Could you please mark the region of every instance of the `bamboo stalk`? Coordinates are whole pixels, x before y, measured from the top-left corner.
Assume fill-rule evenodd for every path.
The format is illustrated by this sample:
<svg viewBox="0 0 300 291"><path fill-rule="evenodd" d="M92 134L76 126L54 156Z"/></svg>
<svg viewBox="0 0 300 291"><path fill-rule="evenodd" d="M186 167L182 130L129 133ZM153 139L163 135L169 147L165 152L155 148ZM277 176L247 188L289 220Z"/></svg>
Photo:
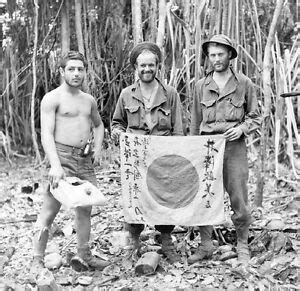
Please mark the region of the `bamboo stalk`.
<svg viewBox="0 0 300 291"><path fill-rule="evenodd" d="M61 48L62 54L66 53L70 48L70 33L69 14L69 0L62 0L61 17Z"/></svg>
<svg viewBox="0 0 300 291"><path fill-rule="evenodd" d="M232 21L233 9L234 7L233 6L234 2L232 1L228 1L227 6L228 4L228 11L227 24L228 22L227 26L227 30L226 33L229 37L230 36L231 26Z"/></svg>
<svg viewBox="0 0 300 291"><path fill-rule="evenodd" d="M191 40L189 28L188 24L190 19L190 4L189 0L185 0L184 5L184 20L186 24L186 27L183 27L184 31L185 41L185 52L186 72L186 95L189 102L190 104L192 100L192 99L190 87L190 78L191 80L190 71L190 52Z"/></svg>
<svg viewBox="0 0 300 291"><path fill-rule="evenodd" d="M171 9L172 1L171 1L169 2L168 2L166 7L167 13L167 18L169 26L170 37L172 46L172 65L170 74L170 78L168 84L173 84L173 79L174 81L176 71L175 54L175 38L173 29L173 25L171 15Z"/></svg>
<svg viewBox="0 0 300 291"><path fill-rule="evenodd" d="M142 28L142 21L141 4L141 0L131 0L132 18L133 30L133 34L134 44L136 44L142 41L143 41Z"/></svg>
<svg viewBox="0 0 300 291"><path fill-rule="evenodd" d="M157 15L156 17L157 11L157 0L153 1L150 1L149 21L150 27L150 34L149 39L151 42L155 42L155 40L157 37Z"/></svg>
<svg viewBox="0 0 300 291"><path fill-rule="evenodd" d="M85 53L84 49L84 45L82 29L81 13L82 9L82 0L75 0L75 25L77 40L78 51L84 55Z"/></svg>
<svg viewBox="0 0 300 291"><path fill-rule="evenodd" d="M156 43L161 49L163 46L163 42L165 34L165 30L166 14L166 0L159 0L159 19L157 33Z"/></svg>
<svg viewBox="0 0 300 291"><path fill-rule="evenodd" d="M222 34L226 34L227 33L228 23L228 5L227 1L223 1L222 4L222 21L221 25L222 29Z"/></svg>
<svg viewBox="0 0 300 291"><path fill-rule="evenodd" d="M221 33L222 19L222 8L221 10L223 0L219 0L216 2L214 2L218 4L216 5L217 9L217 15L216 19L215 34L217 34Z"/></svg>
<svg viewBox="0 0 300 291"><path fill-rule="evenodd" d="M235 26L236 26L235 33L236 31L235 38L235 43L238 44L240 43L239 35L240 31L239 23L240 9L240 5L239 0L236 0L235 3L236 13L235 17L236 21ZM237 69L237 62L235 58L233 61L233 65L235 69L236 71ZM239 54L239 49L237 50L238 54Z"/></svg>
<svg viewBox="0 0 300 291"><path fill-rule="evenodd" d="M36 78L36 56L37 52L38 34L38 30L39 2L38 0L34 0L35 13L34 30L34 44L32 60L32 65L33 85L31 99L31 128L32 140L35 153L37 162L39 165L41 162L41 158L40 154L36 137L35 124L35 115L34 113L35 103L36 83L37 85Z"/></svg>
<svg viewBox="0 0 300 291"><path fill-rule="evenodd" d="M272 89L271 88L271 67L270 63L271 57L271 49L274 39L275 32L276 26L280 13L283 4L283 0L278 0L276 3L276 7L274 13L268 36L267 41L264 52L263 67L263 72L262 76L263 80L264 102L263 115L262 129L261 148L260 153L261 167L261 171L255 198L255 205L261 208L262 204L264 184L264 179L266 166L266 162L265 158L267 154L268 132L270 120L271 100Z"/></svg>

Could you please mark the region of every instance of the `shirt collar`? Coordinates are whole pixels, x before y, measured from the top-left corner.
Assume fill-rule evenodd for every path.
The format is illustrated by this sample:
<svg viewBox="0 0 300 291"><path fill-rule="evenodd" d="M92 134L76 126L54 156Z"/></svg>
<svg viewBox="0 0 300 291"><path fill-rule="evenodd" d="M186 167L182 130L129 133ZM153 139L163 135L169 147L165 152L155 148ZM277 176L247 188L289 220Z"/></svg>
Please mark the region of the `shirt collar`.
<svg viewBox="0 0 300 291"><path fill-rule="evenodd" d="M213 69L209 69L211 70L208 70L205 76L205 85L209 85L213 80L213 74L214 70ZM229 67L230 71L231 69L232 74L237 81L238 81L238 77L237 74L233 68L231 64Z"/></svg>
<svg viewBox="0 0 300 291"><path fill-rule="evenodd" d="M157 78L155 78L158 82L158 88L152 107L155 107L159 105L167 100L167 88L165 84ZM143 103L144 103L144 101L141 93L140 84L140 79L136 80L131 89L132 93L132 96L137 99Z"/></svg>

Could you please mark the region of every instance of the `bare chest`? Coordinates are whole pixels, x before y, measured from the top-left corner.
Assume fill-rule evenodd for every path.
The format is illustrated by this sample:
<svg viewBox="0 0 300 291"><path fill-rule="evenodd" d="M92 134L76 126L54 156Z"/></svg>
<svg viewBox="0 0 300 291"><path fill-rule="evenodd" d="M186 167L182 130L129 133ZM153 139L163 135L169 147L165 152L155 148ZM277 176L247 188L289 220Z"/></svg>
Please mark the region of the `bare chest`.
<svg viewBox="0 0 300 291"><path fill-rule="evenodd" d="M77 117L90 116L91 112L91 107L90 103L85 101L86 100L70 100L66 99L61 101L58 108L57 113L60 117L70 117L74 118Z"/></svg>

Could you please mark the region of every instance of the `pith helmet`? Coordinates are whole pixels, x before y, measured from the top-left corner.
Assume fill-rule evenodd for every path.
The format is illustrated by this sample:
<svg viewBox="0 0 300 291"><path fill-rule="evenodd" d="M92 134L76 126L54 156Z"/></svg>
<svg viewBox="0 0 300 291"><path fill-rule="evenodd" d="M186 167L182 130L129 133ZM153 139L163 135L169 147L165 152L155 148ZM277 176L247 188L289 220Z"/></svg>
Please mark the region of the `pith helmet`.
<svg viewBox="0 0 300 291"><path fill-rule="evenodd" d="M233 59L237 57L237 52L235 48L233 47L232 42L228 36L221 34L217 34L219 35L214 35L210 40L206 41L202 44L202 49L204 54L207 55L208 55L208 45L211 43L215 43L223 45L227 47L231 50L232 54L230 59Z"/></svg>

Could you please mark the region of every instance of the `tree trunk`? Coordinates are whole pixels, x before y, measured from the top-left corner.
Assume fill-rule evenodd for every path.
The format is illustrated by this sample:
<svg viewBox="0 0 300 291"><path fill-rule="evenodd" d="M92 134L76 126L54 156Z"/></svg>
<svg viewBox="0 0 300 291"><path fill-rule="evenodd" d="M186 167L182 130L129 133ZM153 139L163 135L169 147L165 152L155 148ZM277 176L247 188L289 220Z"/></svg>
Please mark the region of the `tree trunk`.
<svg viewBox="0 0 300 291"><path fill-rule="evenodd" d="M61 50L62 54L66 53L70 48L70 33L69 14L69 0L61 0L63 1L61 13Z"/></svg>
<svg viewBox="0 0 300 291"><path fill-rule="evenodd" d="M222 9L223 10L222 15L222 26L221 24L222 30L222 34L226 34L227 33L228 23L228 15L229 3L227 1L223 1L222 6L223 6Z"/></svg>
<svg viewBox="0 0 300 291"><path fill-rule="evenodd" d="M175 78L176 70L175 51L176 48L174 47L176 46L175 39L173 24L171 16L171 9L172 1L169 1L166 6L167 14L167 19L168 21L170 34L170 38L172 46L172 65L170 74L170 78L168 84L172 86L173 86L173 82Z"/></svg>
<svg viewBox="0 0 300 291"><path fill-rule="evenodd" d="M164 38L165 34L165 30L166 12L166 0L159 0L159 19L157 36L156 40L156 44L161 48L163 47Z"/></svg>
<svg viewBox="0 0 300 291"><path fill-rule="evenodd" d="M32 65L33 85L31 99L31 126L32 140L37 162L39 165L41 162L41 158L39 150L36 136L35 125L35 97L37 81L36 70L36 56L37 52L38 34L38 17L39 11L38 0L34 0L35 11L34 18L34 44L32 60Z"/></svg>
<svg viewBox="0 0 300 291"><path fill-rule="evenodd" d="M154 42L156 42L155 41L157 34L157 2L156 0L154 1L150 1L149 7L150 5L149 14L149 31L150 35L149 37L149 41Z"/></svg>
<svg viewBox="0 0 300 291"><path fill-rule="evenodd" d="M92 71L91 64L90 56L92 55L91 53L91 49L93 49L89 46L89 42L88 38L90 34L89 34L87 26L87 17L85 17L83 21L84 36L84 40L85 48L86 48L85 53L87 64L87 73L88 73ZM84 78L83 86L83 90L88 93L90 94L91 93L90 90L90 76L87 74L85 80ZM88 10L86 2L83 2L83 14L86 15L87 15L87 10ZM93 86L91 86L91 87L95 87Z"/></svg>
<svg viewBox="0 0 300 291"><path fill-rule="evenodd" d="M84 46L82 28L81 14L82 6L82 0L75 0L75 24L77 40L78 47L78 51L84 55Z"/></svg>
<svg viewBox="0 0 300 291"><path fill-rule="evenodd" d="M268 148L268 140L270 120L270 112L272 103L271 96L272 92L271 85L271 49L273 44L276 27L280 14L283 4L283 0L277 0L275 9L272 21L270 27L268 36L265 48L263 62L263 71L262 75L263 83L264 101L263 116L261 137L260 160L260 178L257 183L257 189L255 199L255 205L258 207L262 207L263 193L265 181L264 179L266 167L266 160Z"/></svg>
<svg viewBox="0 0 300 291"><path fill-rule="evenodd" d="M186 61L185 59L186 68L185 66L186 76L186 98L188 99L188 103L190 104L192 100L192 97L190 93L191 92L190 87L190 82L191 78L190 73L190 54L191 38L189 28L190 28L188 24L190 21L190 2L189 0L185 0L184 3L184 20L187 25L184 27L185 43L185 47L186 51L185 53Z"/></svg>
<svg viewBox="0 0 300 291"><path fill-rule="evenodd" d="M201 56L202 52L201 45L202 41L201 32L202 28L201 23L201 17L200 3L198 2L196 2L195 7L195 17L194 15L195 21L195 82L197 82L198 81L200 77L201 65Z"/></svg>
<svg viewBox="0 0 300 291"><path fill-rule="evenodd" d="M134 44L136 44L142 41L143 41L142 26L142 21L141 4L141 0L131 0L132 17L133 35Z"/></svg>

